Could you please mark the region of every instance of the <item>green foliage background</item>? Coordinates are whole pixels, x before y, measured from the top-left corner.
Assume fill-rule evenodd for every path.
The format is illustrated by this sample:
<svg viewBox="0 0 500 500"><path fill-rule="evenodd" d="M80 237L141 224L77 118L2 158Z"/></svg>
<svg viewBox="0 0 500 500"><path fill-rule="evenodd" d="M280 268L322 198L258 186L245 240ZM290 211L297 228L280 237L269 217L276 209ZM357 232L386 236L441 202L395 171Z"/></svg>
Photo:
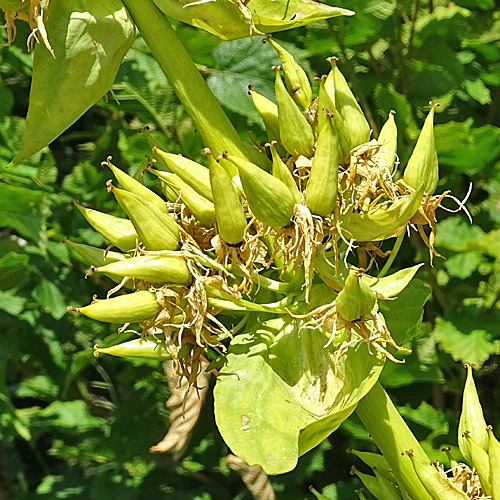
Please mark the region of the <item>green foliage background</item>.
<svg viewBox="0 0 500 500"><path fill-rule="evenodd" d="M69 205L74 197L104 211L116 212L116 205L103 187L110 174L98 165L111 153L115 164L134 173L145 163L148 144L139 128L151 124L164 148L204 162L200 137L142 40L138 38L121 68L108 102L102 100L54 143L30 161L0 173L0 499L39 499L242 499L251 497L237 475L229 470L225 458L228 452L216 429L210 396L186 454L179 461L147 451L168 431L168 412L165 405L169 392L160 363L92 357L92 346L116 344L116 329L66 312L66 306L87 303L94 292L103 297L108 284L103 276L84 280L85 268L60 241L65 237L97 246L105 243ZM334 4L357 11L354 18L337 18L275 35L314 78L328 72L327 56L336 55L376 134L390 109L395 109L399 133L399 154L404 165L414 144L431 99L441 104L436 119L436 139L441 169L440 188L462 198L473 183L468 205L473 224L462 214L439 211L437 249L445 258L425 266L418 276L434 293L425 310L423 325L413 331L412 354L403 366L388 363L380 378L407 421L432 458L445 460L439 448L450 443L457 458L456 432L465 372L463 362L477 364L476 380L488 423L500 429L500 2L496 0L460 0L451 5L441 1L343 0ZM249 82L261 93L273 99L274 79L270 66L278 63L276 54L258 38L225 42L180 23L176 31L243 137L249 129L257 141L265 140L261 122L246 92ZM373 443L354 415L329 439L303 457L294 473L270 478L278 498L309 499L309 484L333 498L352 499L359 482L348 475L351 464L363 467L343 451L349 446L373 451ZM0 50L0 165L7 165L22 142L30 81L31 56L24 47L28 27L20 25L15 45ZM398 256L401 267L429 260L427 250L413 233ZM387 322L404 329L404 302L416 300L410 293L399 298L402 307ZM454 209L452 199L444 204Z"/></svg>

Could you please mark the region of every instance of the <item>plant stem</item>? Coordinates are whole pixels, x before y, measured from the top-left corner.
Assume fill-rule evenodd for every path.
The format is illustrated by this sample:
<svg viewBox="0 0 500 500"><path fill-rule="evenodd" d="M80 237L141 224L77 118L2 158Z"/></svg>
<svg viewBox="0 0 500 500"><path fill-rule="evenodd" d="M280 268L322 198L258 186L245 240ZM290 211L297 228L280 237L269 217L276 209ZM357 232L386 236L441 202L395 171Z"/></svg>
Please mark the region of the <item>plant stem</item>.
<svg viewBox="0 0 500 500"><path fill-rule="evenodd" d="M427 492L416 475L410 460L407 456L402 456L400 452L412 449L415 456L429 462L430 461L383 388L379 381L364 398L359 402L356 411L363 424L388 462L400 486L404 488L413 500L431 500L431 496Z"/></svg>
<svg viewBox="0 0 500 500"><path fill-rule="evenodd" d="M389 256L387 261L382 269L378 275L378 279L384 277L388 272L399 251L403 241L405 234L404 230L397 238L391 253Z"/></svg>
<svg viewBox="0 0 500 500"><path fill-rule="evenodd" d="M124 3L152 53L182 103L195 123L205 145L217 156L226 148L231 154L251 160L244 144L194 64L188 53L179 40L165 15L156 7L152 0L124 0Z"/></svg>

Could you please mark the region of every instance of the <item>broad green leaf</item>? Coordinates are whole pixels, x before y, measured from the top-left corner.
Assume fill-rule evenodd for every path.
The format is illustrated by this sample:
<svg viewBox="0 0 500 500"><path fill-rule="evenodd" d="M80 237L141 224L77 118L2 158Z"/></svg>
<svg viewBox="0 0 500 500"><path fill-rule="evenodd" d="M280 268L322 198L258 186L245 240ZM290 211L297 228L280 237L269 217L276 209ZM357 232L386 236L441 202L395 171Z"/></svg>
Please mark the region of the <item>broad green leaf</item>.
<svg viewBox="0 0 500 500"><path fill-rule="evenodd" d="M375 383L385 361L377 354L369 353L367 344L363 342L356 343L342 356L336 367L334 346L324 347L329 337L319 330L301 329L301 322L293 321L286 323L280 318L265 323L253 333L248 333L236 336L231 343L226 364L219 373L215 391L215 412L217 425L225 440L233 451L251 465L260 464L268 474L277 474L292 470L296 464L299 456L318 444L339 426L354 410L357 403Z"/></svg>
<svg viewBox="0 0 500 500"><path fill-rule="evenodd" d="M21 254L14 252L10 252L0 258L0 290L5 291L20 286L25 283L28 278L29 270L28 271L29 260L29 256L25 254Z"/></svg>
<svg viewBox="0 0 500 500"><path fill-rule="evenodd" d="M486 234L479 226L470 224L464 218L458 217L451 217L437 224L437 232L435 242L435 246L438 248L445 248L453 251L454 252L462 252L467 250L469 243L480 239Z"/></svg>
<svg viewBox="0 0 500 500"><path fill-rule="evenodd" d="M58 386L48 377L44 375L38 375L33 377L27 378L21 381L16 391L16 396L20 398L25 398L52 399L56 397L58 393Z"/></svg>
<svg viewBox="0 0 500 500"><path fill-rule="evenodd" d="M407 420L415 423L423 427L432 431L432 436L445 435L448 433L449 429L448 421L445 414L424 401L416 408L413 408L409 405L403 406L398 408L399 413Z"/></svg>
<svg viewBox="0 0 500 500"><path fill-rule="evenodd" d="M66 312L67 303L65 298L56 284L52 281L44 279L37 286L33 291L33 298L48 312L56 319L60 320Z"/></svg>
<svg viewBox="0 0 500 500"><path fill-rule="evenodd" d="M477 270L478 266L486 260L482 256L482 252L464 252L459 254L453 255L444 262L444 265L449 274L460 279L465 279L471 276L473 272Z"/></svg>
<svg viewBox="0 0 500 500"><path fill-rule="evenodd" d="M416 212L420 205L423 193L423 185L418 190L411 194L398 199L387 208L380 208L369 214L359 214L347 213L340 221L344 235L347 239L352 238L358 241L377 241L393 237L403 231L407 223Z"/></svg>
<svg viewBox="0 0 500 500"><path fill-rule="evenodd" d="M491 103L491 95L489 90L480 78L474 81L470 80L465 80L463 83L465 89L467 93L470 97L478 102L483 105Z"/></svg>
<svg viewBox="0 0 500 500"><path fill-rule="evenodd" d="M168 16L206 30L224 40L229 40L247 37L252 35L251 23L254 23L256 28L263 33L275 32L305 25L315 21L343 15L353 15L352 11L319 3L309 0L278 0L271 2L264 0L253 0L244 4L239 4L230 0L211 0L190 2L190 0L154 0L158 8Z"/></svg>
<svg viewBox="0 0 500 500"><path fill-rule="evenodd" d="M106 420L91 415L85 403L79 399L74 401L55 401L36 414L33 419L33 424L37 426L50 427L55 427L73 429L79 432L84 432L93 429L104 429L106 425Z"/></svg>
<svg viewBox="0 0 500 500"><path fill-rule="evenodd" d="M17 317L23 310L26 302L25 298L18 296L12 293L0 291L0 310Z"/></svg>
<svg viewBox="0 0 500 500"><path fill-rule="evenodd" d="M411 281L417 272L423 265L422 263L409 268L403 269L392 274L379 279L380 278L373 277L367 274L362 274L362 279L366 281L373 291L385 297L393 297L397 295L405 289Z"/></svg>
<svg viewBox="0 0 500 500"><path fill-rule="evenodd" d="M36 44L33 66L33 77L26 126L26 140L21 150L15 157L11 164L20 163L47 146L71 125L97 101L110 90L119 67L135 36L134 25L121 1L111 0L96 2L89 0L80 0L71 2L56 2L51 6L49 15L46 20L46 28L55 57L41 44Z"/></svg>

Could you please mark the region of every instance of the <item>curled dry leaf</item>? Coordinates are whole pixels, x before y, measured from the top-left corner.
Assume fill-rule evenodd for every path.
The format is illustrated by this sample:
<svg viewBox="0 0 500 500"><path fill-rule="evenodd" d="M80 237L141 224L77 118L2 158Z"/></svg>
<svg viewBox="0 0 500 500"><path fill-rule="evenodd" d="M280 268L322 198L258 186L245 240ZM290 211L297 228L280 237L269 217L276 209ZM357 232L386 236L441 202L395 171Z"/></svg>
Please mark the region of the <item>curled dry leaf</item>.
<svg viewBox="0 0 500 500"><path fill-rule="evenodd" d="M170 425L167 433L163 439L157 444L151 447L149 451L159 453L170 452L175 461L182 455L188 444L193 429L197 421L201 411L209 384L209 375L204 370L199 373L196 385L198 389L190 385L187 379L177 374L172 359L163 364L171 394L166 404L171 411L169 419Z"/></svg>
<svg viewBox="0 0 500 500"><path fill-rule="evenodd" d="M248 465L243 459L229 453L227 460L229 467L240 475L243 481L252 495L257 500L275 500L275 494L271 484L267 475L261 467L257 465L253 466Z"/></svg>

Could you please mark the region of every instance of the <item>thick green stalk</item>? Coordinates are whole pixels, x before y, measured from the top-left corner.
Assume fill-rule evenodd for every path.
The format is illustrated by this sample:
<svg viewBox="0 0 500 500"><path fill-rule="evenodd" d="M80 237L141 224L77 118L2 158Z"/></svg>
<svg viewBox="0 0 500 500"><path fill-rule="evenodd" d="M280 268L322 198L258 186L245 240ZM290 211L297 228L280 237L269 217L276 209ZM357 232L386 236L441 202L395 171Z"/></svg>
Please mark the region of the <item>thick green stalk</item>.
<svg viewBox="0 0 500 500"><path fill-rule="evenodd" d="M123 0L126 7L156 60L165 74L180 100L194 121L203 139L205 146L209 147L216 156L225 149L235 156L246 158L250 160L247 149L229 120L197 69L189 55L179 40L166 17L155 5L152 0Z"/></svg>
<svg viewBox="0 0 500 500"><path fill-rule="evenodd" d="M414 455L430 463L430 461L383 388L378 382L365 397L359 402L356 411L363 424L388 462L400 486L404 487L413 500L431 500L431 496L427 492L416 475L410 459L406 456L401 455L402 451L412 449Z"/></svg>

